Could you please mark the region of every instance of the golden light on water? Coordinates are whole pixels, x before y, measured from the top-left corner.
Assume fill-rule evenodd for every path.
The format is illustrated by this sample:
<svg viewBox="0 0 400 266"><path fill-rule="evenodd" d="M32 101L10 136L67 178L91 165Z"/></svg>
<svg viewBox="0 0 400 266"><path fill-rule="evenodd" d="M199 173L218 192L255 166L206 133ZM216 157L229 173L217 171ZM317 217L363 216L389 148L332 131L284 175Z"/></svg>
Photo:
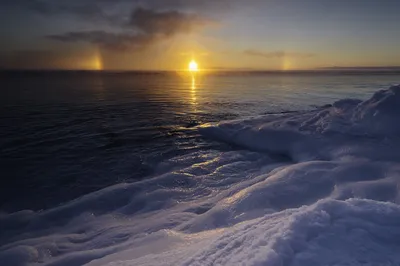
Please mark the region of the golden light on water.
<svg viewBox="0 0 400 266"><path fill-rule="evenodd" d="M189 71L194 72L198 71L198 65L196 61L194 60L192 60L189 64Z"/></svg>
<svg viewBox="0 0 400 266"><path fill-rule="evenodd" d="M197 102L196 95L196 81L194 76L192 76L191 91L191 101L192 105L194 105L195 106Z"/></svg>
<svg viewBox="0 0 400 266"><path fill-rule="evenodd" d="M191 60L188 66L188 70L190 71L192 79L191 86L191 97L192 103L195 107L196 103L196 76L195 72L199 71L198 70L198 65L196 61L195 60Z"/></svg>
<svg viewBox="0 0 400 266"><path fill-rule="evenodd" d="M196 83L195 78L193 75L192 80L191 89L194 90L196 90Z"/></svg>

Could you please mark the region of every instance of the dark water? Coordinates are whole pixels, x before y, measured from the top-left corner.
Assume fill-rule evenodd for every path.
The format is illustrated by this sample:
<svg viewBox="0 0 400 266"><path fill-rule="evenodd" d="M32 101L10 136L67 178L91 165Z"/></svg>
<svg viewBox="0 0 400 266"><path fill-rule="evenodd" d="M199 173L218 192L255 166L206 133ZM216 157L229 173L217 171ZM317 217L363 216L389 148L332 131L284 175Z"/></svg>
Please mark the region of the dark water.
<svg viewBox="0 0 400 266"><path fill-rule="evenodd" d="M1 169L0 190L0 210L9 211L24 209L41 209L50 207L113 184L138 180L151 177L158 163L167 158L200 149L225 149L229 148L201 137L195 130L195 125L273 112L308 109L343 98L367 98L379 88L398 83L400 79L399 73L317 74L308 73L300 74L241 74L237 73L197 75L193 77L187 74L167 73L115 73L59 72L9 73L0 73L0 165Z"/></svg>

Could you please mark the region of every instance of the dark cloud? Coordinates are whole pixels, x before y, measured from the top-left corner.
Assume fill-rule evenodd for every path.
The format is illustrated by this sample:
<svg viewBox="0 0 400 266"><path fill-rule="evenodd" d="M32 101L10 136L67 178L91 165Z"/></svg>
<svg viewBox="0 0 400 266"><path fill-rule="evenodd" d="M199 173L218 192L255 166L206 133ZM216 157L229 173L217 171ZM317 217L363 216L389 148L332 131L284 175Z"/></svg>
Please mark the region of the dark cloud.
<svg viewBox="0 0 400 266"><path fill-rule="evenodd" d="M97 31L70 32L58 35L51 35L46 37L51 39L63 42L84 42L93 44L98 45L102 47L107 49L120 50L124 50L132 48L142 48L147 46L161 38L155 35L142 34L124 33L112 33L104 31Z"/></svg>
<svg viewBox="0 0 400 266"><path fill-rule="evenodd" d="M36 1L33 1L30 5L31 9L43 14L54 15L62 14L63 13L74 14L86 17L103 17L104 15L103 11L98 5L87 3L80 3L76 4L66 3L56 3L58 4L52 3L53 4Z"/></svg>
<svg viewBox="0 0 400 266"><path fill-rule="evenodd" d="M172 11L158 12L153 10L142 8L138 8L133 11L129 21L128 26L141 31L146 34L151 35L157 34L159 35L170 36L174 35L178 33L189 33L195 30L211 24L212 22L195 14L188 14L176 11Z"/></svg>
<svg viewBox="0 0 400 266"><path fill-rule="evenodd" d="M222 11L230 9L234 6L238 4L242 6L243 3L242 0L182 0L138 0L135 2L142 6L145 6L150 8L163 9L167 10L170 9L189 10L199 12L204 11L211 12L216 11L219 13ZM248 4L250 1L252 4L256 1L264 1L262 0L249 0L245 3Z"/></svg>
<svg viewBox="0 0 400 266"><path fill-rule="evenodd" d="M3 0L2 6L10 6L16 8L25 9L29 10L38 14L49 16L56 15L72 15L77 16L81 18L93 20L91 19L108 19L108 15L104 11L104 6L101 5L101 1L89 0L75 1L77 0L64 1L54 0L48 1L50 0Z"/></svg>
<svg viewBox="0 0 400 266"><path fill-rule="evenodd" d="M201 1L197 0L119 0L39 0L2 0L0 4L4 7L10 6L29 10L36 13L47 16L62 15L71 15L82 19L91 20L95 19L108 21L123 20L129 15L129 10L139 7L144 7L148 9L161 10L166 11L175 10L197 12L205 11L208 12L215 10L225 10L232 5L232 0L205 0ZM126 8L118 9L122 6ZM118 12L113 13L116 9Z"/></svg>
<svg viewBox="0 0 400 266"><path fill-rule="evenodd" d="M313 53L292 52L279 51L269 52L265 52L257 50L251 49L249 49L242 52L246 55L250 56L254 56L268 58L282 58L286 57L299 58L309 58L314 57L317 55Z"/></svg>
<svg viewBox="0 0 400 266"><path fill-rule="evenodd" d="M179 34L183 34L192 32L214 23L213 21L191 13L186 13L175 11L164 11L162 12L139 7L133 10L128 22L123 25L124 32L120 33L114 33L101 30L95 31L78 31L46 36L51 39L64 42L85 42L98 45L108 49L123 50L133 48L144 48L158 41L164 40Z"/></svg>

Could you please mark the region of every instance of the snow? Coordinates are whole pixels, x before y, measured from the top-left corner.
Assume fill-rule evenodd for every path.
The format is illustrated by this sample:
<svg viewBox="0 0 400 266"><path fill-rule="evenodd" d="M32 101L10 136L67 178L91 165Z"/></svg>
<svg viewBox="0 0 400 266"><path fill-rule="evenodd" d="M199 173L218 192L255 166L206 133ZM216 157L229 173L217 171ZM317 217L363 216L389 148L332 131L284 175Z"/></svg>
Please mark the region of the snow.
<svg viewBox="0 0 400 266"><path fill-rule="evenodd" d="M0 261L2 265L86 265L90 266L173 265L361 265L400 265L400 208L399 204L400 164L400 147L398 118L400 114L400 86L394 86L386 90L379 91L366 101L346 99L309 111L267 115L200 126L198 130L204 136L236 145L241 148L228 151L199 151L167 160L158 167L156 176L136 183L116 185L85 196L53 209L38 212L28 211L0 215Z"/></svg>

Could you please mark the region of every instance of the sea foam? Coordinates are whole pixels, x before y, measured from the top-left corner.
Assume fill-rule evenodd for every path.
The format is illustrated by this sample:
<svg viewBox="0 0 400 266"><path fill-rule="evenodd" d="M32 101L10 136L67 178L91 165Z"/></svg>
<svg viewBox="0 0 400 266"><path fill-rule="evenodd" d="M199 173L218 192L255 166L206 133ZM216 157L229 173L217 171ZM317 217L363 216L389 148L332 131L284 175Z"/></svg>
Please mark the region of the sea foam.
<svg viewBox="0 0 400 266"><path fill-rule="evenodd" d="M400 86L394 86L376 93L368 100L345 99L308 111L266 115L239 120L202 125L196 129L206 137L234 144L231 151L199 151L170 159L159 165L154 177L136 183L116 185L85 196L55 208L38 212L28 211L0 215L0 261L2 265L121 265L350 265L400 265L400 209L399 205L400 159L399 125L400 107Z"/></svg>

